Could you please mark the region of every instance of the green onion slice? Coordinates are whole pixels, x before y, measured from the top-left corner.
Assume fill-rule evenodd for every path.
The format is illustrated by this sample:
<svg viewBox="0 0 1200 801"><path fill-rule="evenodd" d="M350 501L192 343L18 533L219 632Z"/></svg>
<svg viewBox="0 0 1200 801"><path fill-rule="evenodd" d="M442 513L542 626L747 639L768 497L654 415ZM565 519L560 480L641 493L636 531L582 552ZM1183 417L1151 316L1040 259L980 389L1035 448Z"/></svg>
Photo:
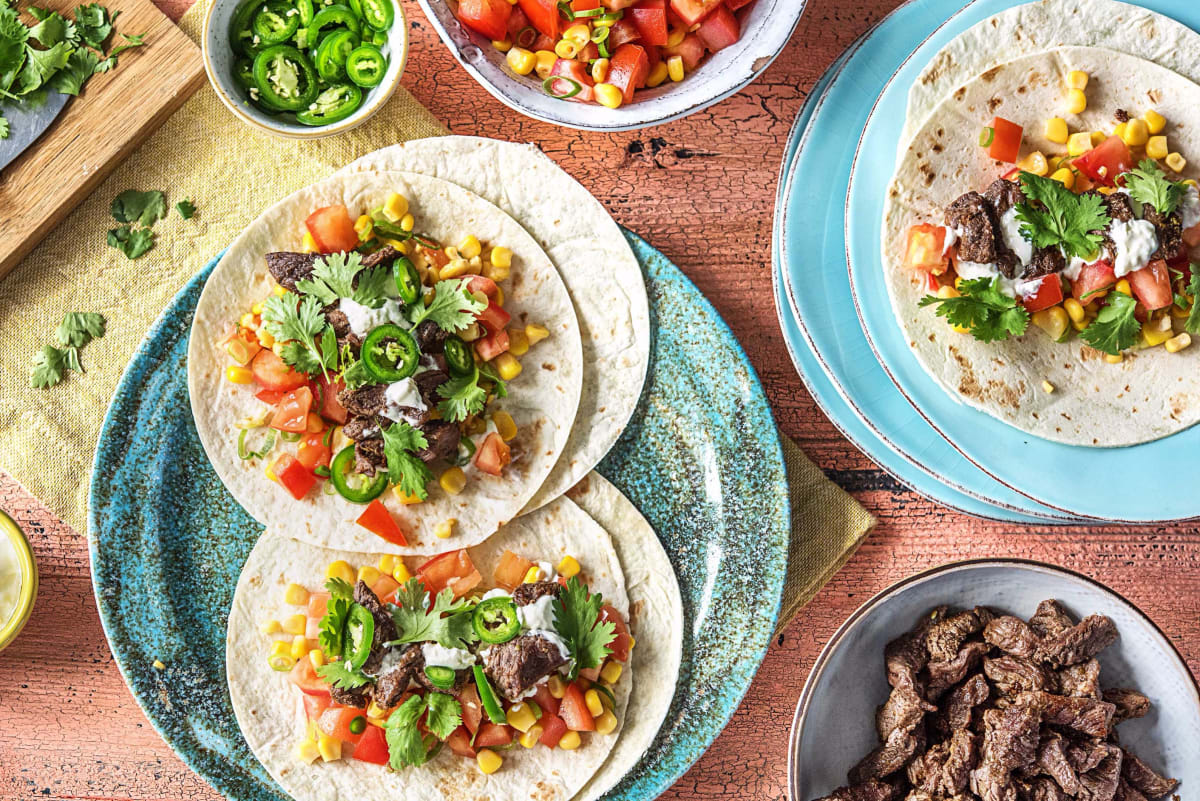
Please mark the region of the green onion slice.
<svg viewBox="0 0 1200 801"><path fill-rule="evenodd" d="M599 7L594 9L581 10L573 12L575 18L582 18L599 17L606 13L604 9Z"/></svg>
<svg viewBox="0 0 1200 801"><path fill-rule="evenodd" d="M559 99L566 99L576 96L582 89L582 85L577 81L571 78L563 76L553 75L546 78L543 82L542 87L544 92L552 97ZM572 85L572 90L562 94L556 93L552 87L554 82L562 80Z"/></svg>
<svg viewBox="0 0 1200 801"><path fill-rule="evenodd" d="M597 27L592 33L590 38L592 42L599 44L607 40L610 34L611 30L609 27Z"/></svg>
<svg viewBox="0 0 1200 801"><path fill-rule="evenodd" d="M979 138L979 146L984 147L989 147L993 142L995 133L994 128L987 126L982 129Z"/></svg>
<svg viewBox="0 0 1200 801"><path fill-rule="evenodd" d="M623 18L624 14L623 10L619 10L614 12L603 14L597 17L594 21L615 22Z"/></svg>
<svg viewBox="0 0 1200 801"><path fill-rule="evenodd" d="M536 29L531 26L525 26L517 35L514 40L516 45L527 49L531 47L538 37L539 33Z"/></svg>
<svg viewBox="0 0 1200 801"><path fill-rule="evenodd" d="M608 49L606 42L602 41L597 43L597 47L600 57L605 58L609 58L611 54Z"/></svg>
<svg viewBox="0 0 1200 801"><path fill-rule="evenodd" d="M300 441L304 435L296 432L285 432L281 432L281 438L283 441L291 443Z"/></svg>
<svg viewBox="0 0 1200 801"><path fill-rule="evenodd" d="M268 429L261 447L257 450L251 450L247 443L247 436L251 431L248 429L244 429L239 433L238 442L238 454L240 459L247 460L254 458L262 458L269 454L275 445L276 439L276 431L272 429Z"/></svg>

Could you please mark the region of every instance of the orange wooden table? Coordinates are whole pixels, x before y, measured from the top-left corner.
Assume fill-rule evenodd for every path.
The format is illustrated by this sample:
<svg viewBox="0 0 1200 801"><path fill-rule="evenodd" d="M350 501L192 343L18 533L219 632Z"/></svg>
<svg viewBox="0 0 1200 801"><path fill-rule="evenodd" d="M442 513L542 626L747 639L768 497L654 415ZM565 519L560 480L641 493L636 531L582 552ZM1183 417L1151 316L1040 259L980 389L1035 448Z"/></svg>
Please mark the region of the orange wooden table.
<svg viewBox="0 0 1200 801"><path fill-rule="evenodd" d="M880 526L852 560L775 643L732 723L703 758L664 798L778 799L786 795L787 735L803 679L827 637L862 601L899 578L930 566L962 558L1001 555L1035 558L1073 568L1109 584L1152 616L1187 658L1194 673L1200 673L1200 533L1194 525L1128 530L1075 528L1045 531L987 523L947 512L902 488L842 439L807 394L795 374L778 329L771 293L770 236L776 176L789 128L814 81L850 42L898 4L900 0L813 0L791 43L755 85L707 111L653 130L605 135L562 130L518 116L493 99L461 70L437 38L414 0L403 0L413 31L406 85L453 132L535 142L604 201L617 220L650 240L695 280L742 340L766 388L780 425L834 479L880 517ZM216 799L216 792L183 765L149 725L122 681L104 639L92 594L84 536L65 525L0 472L0 507L12 513L32 541L43 574L42 590L31 621L19 639L0 655L0 798ZM176 19L192 0L157 0ZM821 136L845 136L856 132L824 131Z"/></svg>

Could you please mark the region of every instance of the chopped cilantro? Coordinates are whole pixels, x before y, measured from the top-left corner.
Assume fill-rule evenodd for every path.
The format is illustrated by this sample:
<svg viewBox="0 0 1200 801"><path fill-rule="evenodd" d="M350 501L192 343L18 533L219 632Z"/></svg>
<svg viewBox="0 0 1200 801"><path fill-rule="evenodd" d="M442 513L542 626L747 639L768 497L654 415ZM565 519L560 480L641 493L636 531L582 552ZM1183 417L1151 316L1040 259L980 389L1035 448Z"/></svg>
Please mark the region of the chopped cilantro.
<svg viewBox="0 0 1200 801"><path fill-rule="evenodd" d="M311 279L303 279L296 283L297 291L319 298L324 306L331 304L342 298L350 299L361 305L376 308L381 307L388 298L389 272L383 265L364 271L359 253L352 252L348 254L338 253L330 254L315 261Z"/></svg>
<svg viewBox="0 0 1200 801"><path fill-rule="evenodd" d="M85 372L80 360L78 347L71 346L66 348L63 352L63 363L69 369L81 373Z"/></svg>
<svg viewBox="0 0 1200 801"><path fill-rule="evenodd" d="M106 328L105 318L101 314L92 312L72 312L65 315L63 320L56 330L56 338L61 345L73 347L82 347L86 345L94 338L99 338L104 336Z"/></svg>
<svg viewBox="0 0 1200 801"><path fill-rule="evenodd" d="M447 648L462 648L479 640L471 622L473 605L465 599L454 600L453 593L449 588L443 589L430 606L430 597L423 584L417 578L411 578L397 590L396 601L391 612L399 637L390 644L418 642L436 642Z"/></svg>
<svg viewBox="0 0 1200 801"><path fill-rule="evenodd" d="M190 199L185 199L176 203L175 207L180 216L185 220L190 220L195 214L196 208Z"/></svg>
<svg viewBox="0 0 1200 801"><path fill-rule="evenodd" d="M348 597L340 596L335 596L330 598L327 604L326 613L322 618L319 625L318 643L327 654L336 655L342 652L345 626L353 603Z"/></svg>
<svg viewBox="0 0 1200 801"><path fill-rule="evenodd" d="M969 329L974 337L985 342L1007 339L1011 336L1021 336L1029 324L1029 313L1013 299L1002 293L999 286L999 279L984 277L960 282L960 297L945 298L929 295L918 301L921 307L937 305L936 315L946 318L951 325Z"/></svg>
<svg viewBox="0 0 1200 801"><path fill-rule="evenodd" d="M460 702L450 695L435 692L431 692L425 697L428 711L425 724L427 729L441 740L445 740L462 722L462 708Z"/></svg>
<svg viewBox="0 0 1200 801"><path fill-rule="evenodd" d="M413 695L393 711L384 724L385 736L389 753L389 766L394 771L398 771L407 766L419 766L425 763L428 758L428 750L416 724L427 708L426 699L419 695Z"/></svg>
<svg viewBox="0 0 1200 801"><path fill-rule="evenodd" d="M28 10L36 18L41 21L30 30L29 38L36 40L45 48L49 48L60 43L67 42L78 37L75 24L70 22L57 12L30 6Z"/></svg>
<svg viewBox="0 0 1200 801"><path fill-rule="evenodd" d="M612 650L607 646L616 638L615 625L612 621L597 622L604 599L599 593L591 594L586 586L575 577L570 577L553 607L555 629L566 645L572 660L569 678L574 681L580 670L598 667Z"/></svg>
<svg viewBox="0 0 1200 801"><path fill-rule="evenodd" d="M454 422L459 422L480 411L484 408L486 393L478 384L479 370L470 375L453 378L439 386L437 392L444 399L437 405L444 419Z"/></svg>
<svg viewBox="0 0 1200 801"><path fill-rule="evenodd" d="M107 244L121 251L130 260L137 259L154 247L155 236L149 228L135 228L127 224L108 231Z"/></svg>
<svg viewBox="0 0 1200 801"><path fill-rule="evenodd" d="M360 671L354 669L342 661L333 661L315 669L321 678L339 688L347 690L358 688L370 683L371 679Z"/></svg>
<svg viewBox="0 0 1200 801"><path fill-rule="evenodd" d="M1027 201L1016 206L1016 218L1021 221L1020 234L1037 248L1061 247L1066 254L1089 260L1096 253L1102 240L1101 232L1109 225L1110 218L1100 196L1091 194L1075 194L1058 181L1021 171L1021 183Z"/></svg>
<svg viewBox="0 0 1200 801"><path fill-rule="evenodd" d="M91 3L86 5L77 6L74 13L78 34L83 43L94 49L102 50L113 29L113 23L120 12L110 14L107 8L96 3Z"/></svg>
<svg viewBox="0 0 1200 801"><path fill-rule="evenodd" d="M1161 214L1167 215L1178 209L1186 192L1185 184L1169 181L1160 166L1153 159L1142 159L1137 169L1132 170L1124 175L1126 186L1132 199L1151 206Z"/></svg>
<svg viewBox="0 0 1200 801"><path fill-rule="evenodd" d="M289 293L282 296L272 295L264 305L262 316L264 327L276 340L284 343L281 349L281 359L298 370L309 374L322 373L336 366L337 355L336 342L332 327L328 324L321 310L323 305L316 297L304 296L297 304L295 295ZM318 337L330 344L318 344Z"/></svg>
<svg viewBox="0 0 1200 801"><path fill-rule="evenodd" d="M1192 264L1191 269L1191 277L1186 291L1192 298L1189 315L1184 324L1185 330L1194 335L1200 335L1200 265Z"/></svg>
<svg viewBox="0 0 1200 801"><path fill-rule="evenodd" d="M410 322L415 326L426 319L431 320L444 330L452 333L463 330L476 321L475 315L486 308L487 304L479 300L466 288L468 283L467 279L449 279L440 281L434 286L434 296L429 305L415 304L409 311Z"/></svg>
<svg viewBox="0 0 1200 801"><path fill-rule="evenodd" d="M122 223L139 223L143 226L150 226L166 216L167 210L165 194L158 190L143 191L133 190L126 190L117 195L112 202L111 211L113 218Z"/></svg>
<svg viewBox="0 0 1200 801"><path fill-rule="evenodd" d="M49 88L64 94L74 96L78 95L87 79L92 75L100 59L92 50L85 48L75 50L71 53L64 68L54 74L48 83Z"/></svg>
<svg viewBox="0 0 1200 801"><path fill-rule="evenodd" d="M31 375L31 387L40 389L52 386L60 382L63 378L67 368L63 351L50 345L45 345L40 352L35 355Z"/></svg>
<svg viewBox="0 0 1200 801"><path fill-rule="evenodd" d="M326 590L331 593L331 597L338 598L353 599L353 585L342 579L335 577L330 577L325 584Z"/></svg>
<svg viewBox="0 0 1200 801"><path fill-rule="evenodd" d="M381 430L390 482L399 486L402 492L423 500L429 496L425 485L434 477L426 465L415 453L429 446L427 440L422 432L405 422L398 421Z"/></svg>
<svg viewBox="0 0 1200 801"><path fill-rule="evenodd" d="M1096 349L1111 355L1117 355L1137 342L1142 327L1135 316L1137 302L1132 296L1116 291L1107 294L1105 304L1099 311L1096 319L1083 330L1080 335L1083 340Z"/></svg>

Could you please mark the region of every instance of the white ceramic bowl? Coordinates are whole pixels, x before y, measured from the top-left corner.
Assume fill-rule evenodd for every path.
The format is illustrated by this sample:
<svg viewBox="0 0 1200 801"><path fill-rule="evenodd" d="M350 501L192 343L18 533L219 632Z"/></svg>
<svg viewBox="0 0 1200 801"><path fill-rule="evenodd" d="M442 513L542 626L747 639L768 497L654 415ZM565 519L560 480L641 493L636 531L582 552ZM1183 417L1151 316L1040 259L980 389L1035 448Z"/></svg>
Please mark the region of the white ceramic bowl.
<svg viewBox="0 0 1200 801"><path fill-rule="evenodd" d="M241 0L211 0L204 21L202 36L203 59L209 81L226 107L239 119L254 128L283 137L299 139L316 139L348 131L364 123L382 108L400 83L408 54L408 25L400 0L392 0L396 15L383 51L388 58L388 68L380 84L364 92L364 102L352 115L341 121L320 127L307 126L268 115L250 104L234 77L234 54L228 42L229 25Z"/></svg>
<svg viewBox="0 0 1200 801"><path fill-rule="evenodd" d="M1057 598L1078 618L1094 612L1110 616L1118 626L1119 640L1100 654L1102 686L1134 687L1152 699L1152 710L1145 718L1123 722L1118 728L1122 744L1162 774L1179 779L1181 797L1195 798L1200 789L1200 761L1196 757L1196 744L1200 742L1200 690L1180 655L1154 623L1127 600L1085 576L1056 567L1022 560L980 560L946 565L899 582L868 601L840 627L818 657L798 703L791 736L789 762L789 796L792 801L812 801L845 784L847 771L878 744L874 721L876 708L888 698L883 655L886 643L913 627L919 617L942 603L961 609L981 604L1028 619L1042 599Z"/></svg>
<svg viewBox="0 0 1200 801"><path fill-rule="evenodd" d="M679 83L668 81L657 88L638 90L634 102L612 110L598 104L555 99L543 92L541 82L534 76L519 76L506 66L506 57L481 35L466 28L458 21L446 0L419 0L421 7L453 55L488 92L509 107L525 115L554 124L582 130L617 131L643 128L681 118L714 104L745 87L770 65L790 38L806 6L808 0L758 0L738 12L742 32L737 43L705 58L700 67Z"/></svg>

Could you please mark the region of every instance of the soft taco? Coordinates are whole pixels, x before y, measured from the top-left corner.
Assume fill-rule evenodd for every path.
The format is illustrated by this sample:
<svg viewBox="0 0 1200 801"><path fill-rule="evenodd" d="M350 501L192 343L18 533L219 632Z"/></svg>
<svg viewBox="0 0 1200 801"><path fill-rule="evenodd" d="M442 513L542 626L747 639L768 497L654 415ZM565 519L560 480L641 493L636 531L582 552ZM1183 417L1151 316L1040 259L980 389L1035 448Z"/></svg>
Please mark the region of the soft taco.
<svg viewBox="0 0 1200 801"><path fill-rule="evenodd" d="M246 741L274 778L299 801L342 797L391 798L594 799L607 790L641 758L660 725L677 675L682 615L677 583L654 534L627 501L601 482L577 494L614 523L619 548L594 519L565 497L511 523L482 545L429 558L380 557L316 548L268 531L259 541L243 569L229 618L227 672L233 705ZM645 560L652 573L634 563L639 578L630 584L617 552Z"/></svg>
<svg viewBox="0 0 1200 801"><path fill-rule="evenodd" d="M199 436L218 474L237 500L267 528L286 528L297 538L317 545L393 553L434 553L478 543L519 513L546 479L567 442L579 400L583 367L578 324L565 286L546 254L518 223L490 203L452 183L419 174L339 175L300 191L263 213L230 247L207 282L195 315L189 349L189 390Z"/></svg>
<svg viewBox="0 0 1200 801"><path fill-rule="evenodd" d="M443 136L391 145L350 163L343 172L411 171L448 180L488 200L520 222L545 251L560 272L572 300L580 326L585 370L576 420L558 463L526 508L535 509L562 494L591 471L616 442L637 406L647 371L650 337L648 301L641 268L618 226L597 198L535 146L477 137Z"/></svg>
<svg viewBox="0 0 1200 801"><path fill-rule="evenodd" d="M1200 376L1190 338L1200 333L1200 313L1192 309L1200 278L1191 268L1191 251L1200 241L1200 198L1188 159L1200 155L1200 87L1178 74L1146 60L1100 48L1066 47L1027 56L992 68L951 92L926 118L903 153L886 197L882 240L884 276L899 324L922 366L956 398L1032 434L1065 443L1090 446L1130 445L1169 435L1200 420Z"/></svg>

